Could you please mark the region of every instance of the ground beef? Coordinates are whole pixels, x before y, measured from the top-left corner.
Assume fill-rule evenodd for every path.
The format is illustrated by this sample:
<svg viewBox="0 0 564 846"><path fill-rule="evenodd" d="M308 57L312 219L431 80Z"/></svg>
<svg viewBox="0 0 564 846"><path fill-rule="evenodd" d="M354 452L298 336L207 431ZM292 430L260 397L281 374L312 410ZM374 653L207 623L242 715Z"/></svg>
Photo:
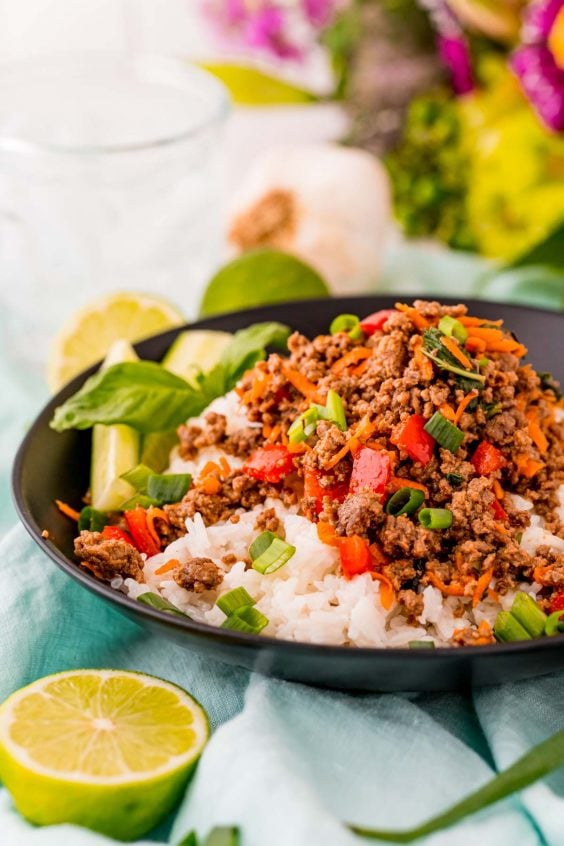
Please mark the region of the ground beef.
<svg viewBox="0 0 564 846"><path fill-rule="evenodd" d="M269 531L273 533L280 533L280 529L282 528L282 524L278 517L274 508L269 508L259 513L255 522L254 529L261 532L265 531Z"/></svg>
<svg viewBox="0 0 564 846"><path fill-rule="evenodd" d="M400 590L398 594L398 601L405 609L407 613L408 621L412 623L416 623L418 618L423 612L424 601L422 595L411 589L404 590Z"/></svg>
<svg viewBox="0 0 564 846"><path fill-rule="evenodd" d="M206 447L216 445L221 443L225 437L227 424L226 416L213 412L209 412L205 417L203 426L193 424L180 426L177 431L179 439L179 456L185 460L192 459L196 456L199 450Z"/></svg>
<svg viewBox="0 0 564 846"><path fill-rule="evenodd" d="M427 559L438 554L441 548L441 533L426 529L422 526L414 523L411 519L404 515L397 517L386 515L384 525L378 532L377 539L384 552L391 557L418 559L419 558Z"/></svg>
<svg viewBox="0 0 564 846"><path fill-rule="evenodd" d="M246 427L246 428L233 432L225 438L222 444L222 449L229 454L242 458L246 458L260 446L262 446L264 440L261 429L257 427Z"/></svg>
<svg viewBox="0 0 564 846"><path fill-rule="evenodd" d="M369 491L364 491L347 496L343 503L338 506L336 528L338 534L350 536L355 534L363 536L367 536L370 531L381 525L385 517L381 502L381 498Z"/></svg>
<svg viewBox="0 0 564 846"><path fill-rule="evenodd" d="M101 579L110 580L118 574L124 578L132 578L139 582L143 582L143 560L140 554L131 544L121 540L107 539L99 532L82 531L74 542L74 551L80 562L91 567Z"/></svg>
<svg viewBox="0 0 564 846"><path fill-rule="evenodd" d="M216 589L223 580L223 575L219 570L216 564L208 558L196 557L181 565L174 571L174 581L181 587L189 591L197 593Z"/></svg>
<svg viewBox="0 0 564 846"><path fill-rule="evenodd" d="M541 567L542 579L543 584L551 587L560 589L564 587L564 554L555 552L546 546L542 546L537 549L533 562L533 570Z"/></svg>

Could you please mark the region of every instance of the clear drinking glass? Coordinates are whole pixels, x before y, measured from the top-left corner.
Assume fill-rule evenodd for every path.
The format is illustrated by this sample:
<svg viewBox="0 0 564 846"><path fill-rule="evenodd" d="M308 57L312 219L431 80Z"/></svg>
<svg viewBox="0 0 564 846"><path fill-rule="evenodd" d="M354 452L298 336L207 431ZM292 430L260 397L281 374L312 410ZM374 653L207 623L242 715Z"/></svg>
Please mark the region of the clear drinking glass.
<svg viewBox="0 0 564 846"><path fill-rule="evenodd" d="M106 292L133 289L159 294L177 304L189 318L195 315L204 283L218 261L220 238L221 129L229 108L225 90L213 77L181 60L145 55L108 55L98 54L33 60L0 69L0 325L6 351L40 366L54 332L77 307Z"/></svg>

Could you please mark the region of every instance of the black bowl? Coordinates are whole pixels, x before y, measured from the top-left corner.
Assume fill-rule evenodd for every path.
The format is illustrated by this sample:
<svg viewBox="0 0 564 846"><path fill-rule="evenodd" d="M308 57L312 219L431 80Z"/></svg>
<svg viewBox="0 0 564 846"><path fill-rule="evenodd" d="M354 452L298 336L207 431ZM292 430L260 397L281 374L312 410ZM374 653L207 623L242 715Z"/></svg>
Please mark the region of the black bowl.
<svg viewBox="0 0 564 846"><path fill-rule="evenodd" d="M160 612L130 599L89 575L73 561L74 525L55 508L55 498L77 505L88 485L90 454L90 432L55 433L48 425L55 408L78 389L96 366L73 380L43 410L30 429L17 454L13 472L13 489L17 510L29 534L65 573L156 635L173 639L176 643L223 661L281 678L334 688L371 691L438 690L461 688L474 684L494 684L548 673L564 667L564 638L557 637L504 645L428 650L351 648L304 644L231 632ZM233 331L259 321L278 320L311 336L326 330L333 317L342 312L365 314L394 305L394 298L387 296L327 300L315 300L256 309L204 320L193 327ZM470 311L492 319L503 317L507 325L530 350L530 358L539 371L549 371L564 384L564 317L555 313L523 307L468 301ZM139 343L136 348L141 358L159 361L183 326ZM47 529L50 540L42 539L41 531Z"/></svg>

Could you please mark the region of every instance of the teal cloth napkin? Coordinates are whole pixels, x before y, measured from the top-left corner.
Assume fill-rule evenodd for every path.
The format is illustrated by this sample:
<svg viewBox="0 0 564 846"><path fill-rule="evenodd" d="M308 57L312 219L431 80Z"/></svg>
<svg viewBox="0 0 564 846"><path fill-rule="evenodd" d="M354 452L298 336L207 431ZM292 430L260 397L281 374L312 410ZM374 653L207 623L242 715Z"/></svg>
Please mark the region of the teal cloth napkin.
<svg viewBox="0 0 564 846"><path fill-rule="evenodd" d="M214 824L238 824L243 831L243 846L350 846L364 842L343 828L342 821L402 828L428 817L488 780L496 768L505 768L534 744L563 726L564 674L474 692L470 698L459 694L355 695L317 690L267 679L211 661L145 631L59 572L18 526L1 543L2 601L0 605L0 700L19 687L45 674L70 668L93 667L128 668L155 674L188 688L209 713L215 731L175 818L146 840L176 843L193 827L204 836ZM564 771L455 827L428 838L425 843L461 846L564 846ZM35 829L17 815L5 790L0 790L0 842L5 846L86 846L111 842L105 838L70 826Z"/></svg>

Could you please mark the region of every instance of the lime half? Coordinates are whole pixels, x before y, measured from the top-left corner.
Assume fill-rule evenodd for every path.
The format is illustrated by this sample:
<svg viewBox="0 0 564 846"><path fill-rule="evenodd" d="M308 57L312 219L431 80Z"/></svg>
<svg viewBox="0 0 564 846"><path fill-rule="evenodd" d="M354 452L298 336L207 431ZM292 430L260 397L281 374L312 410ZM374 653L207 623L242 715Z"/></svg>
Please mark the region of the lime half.
<svg viewBox="0 0 564 846"><path fill-rule="evenodd" d="M155 296L137 292L121 292L95 300L73 315L62 328L53 343L47 366L47 383L54 393L84 369L104 357L114 341L124 339L134 342L186 322L180 311L165 300Z"/></svg>
<svg viewBox="0 0 564 846"><path fill-rule="evenodd" d="M18 811L31 822L41 825L75 823L121 840L133 840L142 836L161 821L181 797L188 778L209 737L209 725L206 713L188 693L173 684L151 676L120 670L76 670L48 676L12 694L0 707L0 779L11 794Z"/></svg>

